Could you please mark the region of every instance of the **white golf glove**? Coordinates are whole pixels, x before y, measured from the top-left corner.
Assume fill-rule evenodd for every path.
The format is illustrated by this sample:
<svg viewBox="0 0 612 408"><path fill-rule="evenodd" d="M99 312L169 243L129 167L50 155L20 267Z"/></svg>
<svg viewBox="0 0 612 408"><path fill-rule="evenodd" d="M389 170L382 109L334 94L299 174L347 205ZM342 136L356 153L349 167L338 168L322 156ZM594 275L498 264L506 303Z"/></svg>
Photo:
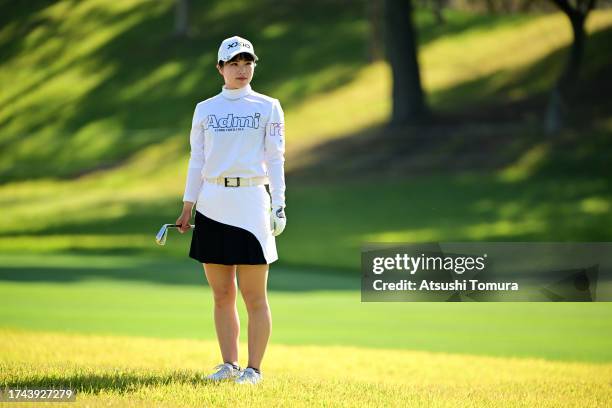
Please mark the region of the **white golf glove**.
<svg viewBox="0 0 612 408"><path fill-rule="evenodd" d="M284 211L284 207L277 207L273 208L270 214L270 218L271 232L273 236L277 236L281 234L284 230L286 225L286 217Z"/></svg>

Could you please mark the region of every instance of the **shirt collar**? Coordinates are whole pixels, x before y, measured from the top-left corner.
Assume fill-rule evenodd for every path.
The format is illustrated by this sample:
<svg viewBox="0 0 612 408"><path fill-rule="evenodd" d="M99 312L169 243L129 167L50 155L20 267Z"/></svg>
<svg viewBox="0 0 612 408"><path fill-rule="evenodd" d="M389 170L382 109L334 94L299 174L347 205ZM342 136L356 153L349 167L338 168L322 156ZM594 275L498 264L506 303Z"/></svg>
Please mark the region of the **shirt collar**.
<svg viewBox="0 0 612 408"><path fill-rule="evenodd" d="M235 100L243 97L251 93L252 89L249 83L247 85L241 88L235 89L227 89L224 84L223 88L222 86L222 92L221 90L222 95L228 99Z"/></svg>

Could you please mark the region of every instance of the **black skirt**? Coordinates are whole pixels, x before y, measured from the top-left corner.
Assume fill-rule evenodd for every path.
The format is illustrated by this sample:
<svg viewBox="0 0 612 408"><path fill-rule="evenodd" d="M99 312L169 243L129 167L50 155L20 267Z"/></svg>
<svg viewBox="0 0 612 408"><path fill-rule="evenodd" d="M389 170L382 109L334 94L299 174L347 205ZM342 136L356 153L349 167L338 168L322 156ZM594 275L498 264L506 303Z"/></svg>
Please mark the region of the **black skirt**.
<svg viewBox="0 0 612 408"><path fill-rule="evenodd" d="M215 221L196 211L195 220L195 227L193 232L189 256L201 263L208 263L230 265L237 265L241 264L256 265L267 263L261 246L255 235L245 229L229 225Z"/></svg>

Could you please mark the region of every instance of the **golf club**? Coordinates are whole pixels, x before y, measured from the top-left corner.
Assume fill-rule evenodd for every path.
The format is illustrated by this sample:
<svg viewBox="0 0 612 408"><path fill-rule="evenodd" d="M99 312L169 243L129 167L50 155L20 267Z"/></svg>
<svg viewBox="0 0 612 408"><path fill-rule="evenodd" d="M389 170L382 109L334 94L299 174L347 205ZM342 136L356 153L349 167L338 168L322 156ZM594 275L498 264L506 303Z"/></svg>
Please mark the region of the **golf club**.
<svg viewBox="0 0 612 408"><path fill-rule="evenodd" d="M169 227L170 228L178 228L179 226L180 225L172 224L164 224L159 231L156 236L156 243L162 246L166 244L167 235ZM194 225L190 225L190 228L194 228L196 226Z"/></svg>

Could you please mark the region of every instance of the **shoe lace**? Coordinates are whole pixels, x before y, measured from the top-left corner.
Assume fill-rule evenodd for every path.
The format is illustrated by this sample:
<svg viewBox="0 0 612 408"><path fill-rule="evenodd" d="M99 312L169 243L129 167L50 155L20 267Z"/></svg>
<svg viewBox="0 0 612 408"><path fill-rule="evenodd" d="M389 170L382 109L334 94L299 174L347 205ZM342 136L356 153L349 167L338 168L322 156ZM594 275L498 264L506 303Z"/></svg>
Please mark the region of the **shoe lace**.
<svg viewBox="0 0 612 408"><path fill-rule="evenodd" d="M241 377L248 379L254 378L256 377L256 373L254 370L250 369L246 368L248 369L243 370L240 376Z"/></svg>
<svg viewBox="0 0 612 408"><path fill-rule="evenodd" d="M224 364L220 364L214 367L214 369L216 373L221 373L219 372L230 370L230 368L227 364L223 363Z"/></svg>

